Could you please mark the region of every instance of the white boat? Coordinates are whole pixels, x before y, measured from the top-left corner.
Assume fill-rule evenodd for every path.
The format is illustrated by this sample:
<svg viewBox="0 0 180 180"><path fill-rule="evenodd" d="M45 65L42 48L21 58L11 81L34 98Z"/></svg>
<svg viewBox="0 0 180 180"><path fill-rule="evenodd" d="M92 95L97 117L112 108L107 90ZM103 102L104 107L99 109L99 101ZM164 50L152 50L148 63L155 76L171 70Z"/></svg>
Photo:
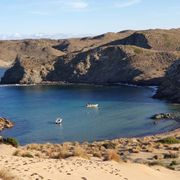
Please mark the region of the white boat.
<svg viewBox="0 0 180 180"><path fill-rule="evenodd" d="M55 122L57 124L62 124L63 119L61 118L57 118Z"/></svg>
<svg viewBox="0 0 180 180"><path fill-rule="evenodd" d="M89 108L98 108L100 106L97 104L87 104L86 107Z"/></svg>

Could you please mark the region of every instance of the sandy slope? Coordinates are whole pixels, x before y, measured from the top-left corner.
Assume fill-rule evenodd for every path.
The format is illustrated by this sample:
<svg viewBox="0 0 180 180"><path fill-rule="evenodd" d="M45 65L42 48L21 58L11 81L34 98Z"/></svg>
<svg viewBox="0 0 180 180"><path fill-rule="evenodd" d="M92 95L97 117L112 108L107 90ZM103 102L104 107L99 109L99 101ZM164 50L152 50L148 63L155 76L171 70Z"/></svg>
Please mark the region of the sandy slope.
<svg viewBox="0 0 180 180"><path fill-rule="evenodd" d="M31 179L36 179L67 180L100 180L98 179L107 180L180 180L180 172L174 171L169 170L162 167L157 167L151 168L147 166L138 164L126 163L107 162L103 162L98 160L88 160L77 158L72 158L65 160L40 159L32 158L34 159L28 158L24 158L20 157L12 156L14 150L12 147L4 145L0 145L0 169L6 169L20 179L30 180Z"/></svg>

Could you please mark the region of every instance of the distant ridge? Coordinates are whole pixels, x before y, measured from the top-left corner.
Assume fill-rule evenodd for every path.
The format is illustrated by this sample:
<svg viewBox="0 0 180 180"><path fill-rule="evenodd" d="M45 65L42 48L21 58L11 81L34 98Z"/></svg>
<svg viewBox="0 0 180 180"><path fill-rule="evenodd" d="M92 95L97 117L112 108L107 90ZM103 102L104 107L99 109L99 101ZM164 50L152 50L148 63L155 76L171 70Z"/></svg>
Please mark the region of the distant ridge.
<svg viewBox="0 0 180 180"><path fill-rule="evenodd" d="M73 34L57 33L45 33L29 34L24 34L16 33L14 34L0 34L0 40L15 40L32 39L62 39L73 38L77 37L92 36L91 34Z"/></svg>

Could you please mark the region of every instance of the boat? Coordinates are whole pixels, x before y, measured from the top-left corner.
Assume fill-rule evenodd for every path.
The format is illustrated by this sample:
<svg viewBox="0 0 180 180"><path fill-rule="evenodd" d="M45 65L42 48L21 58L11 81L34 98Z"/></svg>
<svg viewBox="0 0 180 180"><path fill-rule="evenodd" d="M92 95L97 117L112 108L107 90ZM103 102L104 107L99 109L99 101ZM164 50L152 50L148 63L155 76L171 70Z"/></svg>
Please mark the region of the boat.
<svg viewBox="0 0 180 180"><path fill-rule="evenodd" d="M86 107L89 108L98 108L100 106L97 104L88 104L90 103L86 104Z"/></svg>
<svg viewBox="0 0 180 180"><path fill-rule="evenodd" d="M59 118L56 119L55 123L58 124L62 124L63 119L59 117Z"/></svg>

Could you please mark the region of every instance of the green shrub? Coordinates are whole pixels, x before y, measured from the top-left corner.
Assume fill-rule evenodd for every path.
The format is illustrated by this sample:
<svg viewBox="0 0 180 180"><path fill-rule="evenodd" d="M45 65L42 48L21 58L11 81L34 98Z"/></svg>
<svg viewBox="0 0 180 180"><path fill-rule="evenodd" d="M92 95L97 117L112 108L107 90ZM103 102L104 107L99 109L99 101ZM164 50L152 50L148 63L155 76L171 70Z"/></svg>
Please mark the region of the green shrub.
<svg viewBox="0 0 180 180"><path fill-rule="evenodd" d="M115 149L116 146L117 145L111 142L104 142L106 143L102 144L103 147L107 149Z"/></svg>
<svg viewBox="0 0 180 180"><path fill-rule="evenodd" d="M136 48L134 49L134 53L139 54L143 53L143 50Z"/></svg>
<svg viewBox="0 0 180 180"><path fill-rule="evenodd" d="M173 166L178 165L177 161L172 161L170 164L170 166Z"/></svg>
<svg viewBox="0 0 180 180"><path fill-rule="evenodd" d="M164 154L164 159L167 159L172 158L170 159L174 158L178 158L180 156L176 153L166 153L168 154Z"/></svg>
<svg viewBox="0 0 180 180"><path fill-rule="evenodd" d="M165 167L169 169L171 170L175 170L175 168L169 165Z"/></svg>
<svg viewBox="0 0 180 180"><path fill-rule="evenodd" d="M162 162L158 161L151 161L153 162L149 162L148 165L151 166L164 166L164 164Z"/></svg>
<svg viewBox="0 0 180 180"><path fill-rule="evenodd" d="M180 140L174 137L167 137L158 141L159 142L165 144L176 144L180 143Z"/></svg>
<svg viewBox="0 0 180 180"><path fill-rule="evenodd" d="M27 152L23 154L22 153L22 157L24 157L33 158L34 156L28 152Z"/></svg>
<svg viewBox="0 0 180 180"><path fill-rule="evenodd" d="M18 147L19 146L19 142L14 138L10 137L6 138L5 137L3 141L8 144L13 145L11 146Z"/></svg>

